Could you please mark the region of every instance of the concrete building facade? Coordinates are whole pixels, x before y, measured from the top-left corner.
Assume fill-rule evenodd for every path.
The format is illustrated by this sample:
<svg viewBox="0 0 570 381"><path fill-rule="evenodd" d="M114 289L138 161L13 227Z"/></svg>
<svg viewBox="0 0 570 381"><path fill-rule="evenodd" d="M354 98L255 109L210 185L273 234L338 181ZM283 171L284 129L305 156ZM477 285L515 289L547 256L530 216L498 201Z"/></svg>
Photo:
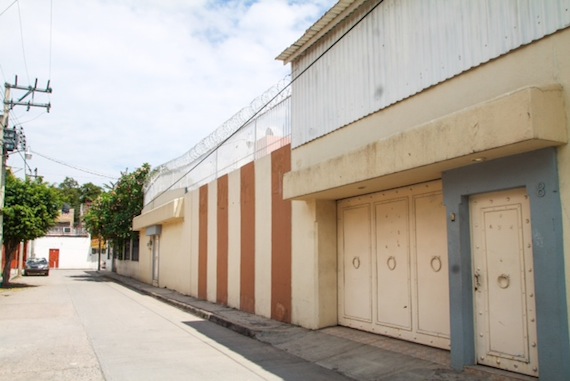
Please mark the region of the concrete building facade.
<svg viewBox="0 0 570 381"><path fill-rule="evenodd" d="M314 329L338 324L449 350L454 369L479 364L549 380L561 380L570 378L569 295L570 214L570 152L568 145L570 106L570 1L378 1L348 0L339 2L278 58L292 65L291 144L196 189L173 189L150 203L132 223L141 233L140 260L119 262L118 272L214 302Z"/></svg>

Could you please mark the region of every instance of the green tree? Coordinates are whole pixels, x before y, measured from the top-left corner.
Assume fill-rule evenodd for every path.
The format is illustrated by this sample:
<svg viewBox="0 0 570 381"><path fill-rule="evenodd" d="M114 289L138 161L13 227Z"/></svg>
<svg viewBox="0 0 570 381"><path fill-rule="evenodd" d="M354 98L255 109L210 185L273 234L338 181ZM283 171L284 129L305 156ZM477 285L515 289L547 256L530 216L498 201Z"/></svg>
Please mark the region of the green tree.
<svg viewBox="0 0 570 381"><path fill-rule="evenodd" d="M79 198L80 200L80 190L78 182L74 178L66 177L63 182L58 185L58 188L60 192L62 201L67 204L71 207L74 207L80 203Z"/></svg>
<svg viewBox="0 0 570 381"><path fill-rule="evenodd" d="M92 183L87 183L80 186L78 182L74 179L67 176L57 187L64 205L74 209L74 225L76 226L80 224L80 220L81 204L89 203L96 199L102 192L102 188Z"/></svg>
<svg viewBox="0 0 570 381"><path fill-rule="evenodd" d="M10 279L10 266L20 242L32 240L44 236L50 228L54 226L61 208L61 200L56 189L40 180L21 180L8 171L6 174L5 205L3 212L3 236L6 260L2 273L3 277L2 286L8 287Z"/></svg>
<svg viewBox="0 0 570 381"><path fill-rule="evenodd" d="M99 243L99 255L100 257L102 241L106 240L104 231L104 227L109 225L111 221L110 214L110 203L111 199L109 193L102 192L91 204L87 212L83 217L86 229L90 233L92 238L97 239ZM98 271L100 268L100 258L99 256Z"/></svg>
<svg viewBox="0 0 570 381"><path fill-rule="evenodd" d="M146 163L132 173L125 171L112 189L108 192L103 193L94 201L84 219L86 227L92 236L99 237L110 242L114 248L121 250L127 242L131 239L133 232L131 228L133 218L141 213L144 202L144 186L148 178L150 170L150 165Z"/></svg>
<svg viewBox="0 0 570 381"><path fill-rule="evenodd" d="M80 186L79 191L80 189L80 195L79 200L81 204L89 203L94 201L103 193L103 189L100 187L90 182Z"/></svg>

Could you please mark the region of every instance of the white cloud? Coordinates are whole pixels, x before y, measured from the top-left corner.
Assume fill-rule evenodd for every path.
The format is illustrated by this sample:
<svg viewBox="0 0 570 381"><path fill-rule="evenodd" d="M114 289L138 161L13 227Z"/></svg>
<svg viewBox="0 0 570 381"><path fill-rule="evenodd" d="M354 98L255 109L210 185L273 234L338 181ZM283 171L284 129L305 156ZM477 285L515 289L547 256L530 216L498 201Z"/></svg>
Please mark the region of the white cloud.
<svg viewBox="0 0 570 381"><path fill-rule="evenodd" d="M26 113L25 108L17 107L11 112L11 121L23 123L32 150L73 166L118 177L125 168L134 169L148 161L153 167L181 155L251 101L285 76L290 69L273 59L292 43L333 4L333 0L288 1L283 0L236 1L188 0L21 0L0 16L0 31L7 54L0 56L1 80L12 83L16 74L21 85L38 78L40 88L51 78L53 93L49 98L38 94L36 101L51 101L52 107L50 114L39 108ZM36 155L28 164L49 182L61 182L67 175L80 182L108 183L108 179L93 176L46 160ZM7 8L14 0L0 0L0 12ZM10 158L9 165L22 166L17 154ZM23 44L20 36L20 18L22 22ZM50 12L53 16L50 29Z"/></svg>

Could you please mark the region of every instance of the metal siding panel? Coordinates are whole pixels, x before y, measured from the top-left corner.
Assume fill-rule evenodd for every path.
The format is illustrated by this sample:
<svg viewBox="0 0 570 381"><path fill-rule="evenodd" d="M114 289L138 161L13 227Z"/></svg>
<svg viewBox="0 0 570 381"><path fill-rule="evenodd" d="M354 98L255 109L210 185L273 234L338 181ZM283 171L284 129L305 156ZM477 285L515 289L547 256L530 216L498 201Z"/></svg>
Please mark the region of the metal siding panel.
<svg viewBox="0 0 570 381"><path fill-rule="evenodd" d="M292 146L297 147L342 127L508 52L570 25L570 0L551 1L547 0L463 1L439 0L427 1L407 0L386 0L316 62L317 58L338 39L362 16L365 9L355 12L351 21L341 23L294 62L293 70L297 78L293 86L293 119ZM298 74L313 64L302 76Z"/></svg>

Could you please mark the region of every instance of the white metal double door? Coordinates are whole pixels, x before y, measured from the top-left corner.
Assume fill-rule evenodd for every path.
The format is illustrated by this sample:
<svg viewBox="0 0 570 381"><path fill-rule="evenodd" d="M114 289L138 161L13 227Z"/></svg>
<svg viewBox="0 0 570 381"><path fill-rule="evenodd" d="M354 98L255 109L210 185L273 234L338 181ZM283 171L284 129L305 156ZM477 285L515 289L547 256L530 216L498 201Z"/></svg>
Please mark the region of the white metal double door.
<svg viewBox="0 0 570 381"><path fill-rule="evenodd" d="M442 196L440 181L431 182L344 200L338 201L339 303L339 324L433 346L449 349L449 293L446 214Z"/></svg>
<svg viewBox="0 0 570 381"><path fill-rule="evenodd" d="M477 363L521 373L538 376L538 360L532 241L532 236L529 198L524 188L487 194L471 197L470 204L475 319Z"/></svg>

